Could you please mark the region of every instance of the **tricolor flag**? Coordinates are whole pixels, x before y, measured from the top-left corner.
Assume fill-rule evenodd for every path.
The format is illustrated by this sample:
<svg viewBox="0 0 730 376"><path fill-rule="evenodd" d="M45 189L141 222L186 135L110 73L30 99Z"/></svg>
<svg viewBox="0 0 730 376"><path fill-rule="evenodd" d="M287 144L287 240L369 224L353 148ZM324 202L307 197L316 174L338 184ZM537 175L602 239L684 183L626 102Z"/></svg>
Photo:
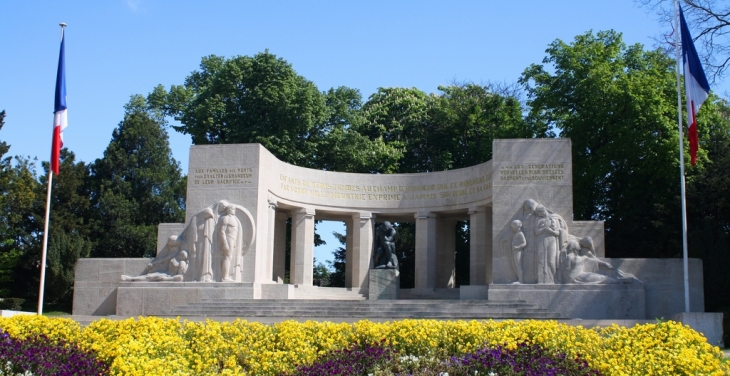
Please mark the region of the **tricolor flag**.
<svg viewBox="0 0 730 376"><path fill-rule="evenodd" d="M689 126L688 131L690 146L691 164L695 166L698 147L698 139L696 115L700 107L708 97L710 88L684 17L681 7L679 9L680 21L682 53L683 58L687 113Z"/></svg>
<svg viewBox="0 0 730 376"><path fill-rule="evenodd" d="M63 146L63 141L62 132L67 126L66 82L65 77L65 36L62 28L62 36L56 82L54 115L53 130L52 151L50 163L52 171L57 175L59 174L60 156L60 151Z"/></svg>

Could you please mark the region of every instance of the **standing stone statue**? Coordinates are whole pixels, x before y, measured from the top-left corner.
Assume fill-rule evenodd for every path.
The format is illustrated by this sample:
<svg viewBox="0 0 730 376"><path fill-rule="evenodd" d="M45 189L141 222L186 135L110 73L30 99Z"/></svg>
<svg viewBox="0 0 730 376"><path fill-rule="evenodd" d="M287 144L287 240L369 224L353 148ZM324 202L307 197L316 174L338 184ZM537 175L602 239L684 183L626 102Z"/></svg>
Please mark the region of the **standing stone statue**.
<svg viewBox="0 0 730 376"><path fill-rule="evenodd" d="M218 240L219 250L222 256L221 267L221 281L226 282L233 282L240 271L241 267L240 261L241 257L240 253L244 245L242 241L242 226L236 215L236 209L232 204L225 206L225 215L219 220L218 229Z"/></svg>
<svg viewBox="0 0 730 376"><path fill-rule="evenodd" d="M522 257L523 249L527 246L527 242L523 232L521 228L523 223L519 220L515 220L511 222L511 227L514 234L512 238L512 265L514 270L517 275L518 279L515 283L519 284L523 283L523 274Z"/></svg>
<svg viewBox="0 0 730 376"><path fill-rule="evenodd" d="M398 269L398 261L395 252L395 239L396 231L389 221L386 221L376 228L375 254L374 267L377 268L381 268Z"/></svg>
<svg viewBox="0 0 730 376"><path fill-rule="evenodd" d="M558 254L561 248L560 239L560 225L556 219L550 215L544 206L541 205L536 208L535 213L538 218L536 230L537 240L536 254L537 274L537 280L539 284L553 284L557 282L555 277L557 272Z"/></svg>
<svg viewBox="0 0 730 376"><path fill-rule="evenodd" d="M215 226L215 216L211 208L206 208L196 215L196 238L195 247L197 251L197 258L196 262L198 267L198 273L197 280L201 282L214 282L212 263L213 257L213 245Z"/></svg>

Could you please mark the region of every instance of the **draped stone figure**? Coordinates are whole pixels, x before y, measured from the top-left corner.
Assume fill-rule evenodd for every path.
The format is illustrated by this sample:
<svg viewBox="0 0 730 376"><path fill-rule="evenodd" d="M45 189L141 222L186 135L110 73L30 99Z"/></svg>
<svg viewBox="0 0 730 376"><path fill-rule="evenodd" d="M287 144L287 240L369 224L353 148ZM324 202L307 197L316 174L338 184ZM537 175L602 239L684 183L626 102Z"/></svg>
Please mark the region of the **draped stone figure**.
<svg viewBox="0 0 730 376"><path fill-rule="evenodd" d="M523 249L523 278L525 283L535 283L537 273L535 259L535 255L537 240L536 230L537 218L534 212L539 204L534 200L528 199L523 202L521 219L522 225L522 232L525 237L526 245Z"/></svg>
<svg viewBox="0 0 730 376"><path fill-rule="evenodd" d="M584 284L611 284L641 282L630 274L621 272L613 267L612 265L595 257L581 255L581 246L578 241L571 239L568 242L563 260L561 260L561 267L565 270L563 283ZM590 261L595 262L611 271L611 275L600 273L586 271L585 262Z"/></svg>
<svg viewBox="0 0 730 376"><path fill-rule="evenodd" d="M211 208L206 208L196 215L196 238L195 247L197 251L198 260L196 264L198 268L198 273L197 280L201 282L214 282L212 263L213 257L213 243L215 227L215 216Z"/></svg>
<svg viewBox="0 0 730 376"><path fill-rule="evenodd" d="M552 284L556 283L555 276L557 271L558 253L561 249L560 238L560 225L557 220L548 213L546 208L540 205L536 208L535 213L539 218L537 222L536 232L537 238L536 256L537 272L537 280L539 284Z"/></svg>
<svg viewBox="0 0 730 376"><path fill-rule="evenodd" d="M521 210L516 214L517 219L510 221L512 236L505 236L500 240L503 252L509 255L512 267L518 279L512 283L565 284L601 284L641 282L633 275L614 268L611 264L596 257L592 238L588 236L580 238L570 234L567 223L562 216L548 209L533 199L527 199L523 203ZM534 280L527 276L534 271L535 275Z"/></svg>
<svg viewBox="0 0 730 376"><path fill-rule="evenodd" d="M252 215L243 207L222 200L205 208L192 217L191 221L179 235L169 237L166 245L159 252L157 257L150 261L143 275L135 277L121 276L123 281L141 281L154 282L159 281L240 282L242 278L243 257L255 239L255 225Z"/></svg>

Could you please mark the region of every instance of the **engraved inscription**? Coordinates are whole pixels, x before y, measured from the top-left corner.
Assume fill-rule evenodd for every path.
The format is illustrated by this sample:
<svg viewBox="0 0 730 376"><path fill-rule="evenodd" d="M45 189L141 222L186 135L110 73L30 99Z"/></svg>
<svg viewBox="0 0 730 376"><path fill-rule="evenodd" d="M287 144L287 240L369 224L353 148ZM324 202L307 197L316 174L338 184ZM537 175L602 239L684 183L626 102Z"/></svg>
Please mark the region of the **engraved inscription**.
<svg viewBox="0 0 730 376"><path fill-rule="evenodd" d="M364 185L346 184L304 180L280 174L280 188L285 191L301 195L316 197L338 199L368 201L391 201L414 200L428 200L467 196L483 192L491 188L491 173L474 178L444 183L419 185Z"/></svg>
<svg viewBox="0 0 730 376"><path fill-rule="evenodd" d="M193 185L244 185L253 183L253 168L247 167L241 167L239 168L198 168L193 171Z"/></svg>
<svg viewBox="0 0 730 376"><path fill-rule="evenodd" d="M500 180L503 181L560 181L564 180L565 169L563 164L549 164L527 164L525 165L519 164L504 166L500 169Z"/></svg>

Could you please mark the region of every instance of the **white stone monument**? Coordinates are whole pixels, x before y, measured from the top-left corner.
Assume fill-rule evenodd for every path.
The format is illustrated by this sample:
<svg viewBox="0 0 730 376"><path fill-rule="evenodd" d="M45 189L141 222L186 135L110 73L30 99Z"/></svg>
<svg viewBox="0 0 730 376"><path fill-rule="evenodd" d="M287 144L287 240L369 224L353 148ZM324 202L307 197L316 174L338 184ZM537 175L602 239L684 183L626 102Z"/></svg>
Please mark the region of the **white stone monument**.
<svg viewBox="0 0 730 376"><path fill-rule="evenodd" d="M176 306L208 298L267 299L362 299L372 296L405 299L451 297L494 300L521 299L571 318L640 319L670 316L683 311L681 260L605 259L603 222L573 220L572 163L570 139L522 139L493 141L493 159L479 165L448 171L413 174L359 174L307 169L282 162L259 144L203 145L190 147L185 224L159 224L157 258L153 259L83 259L77 264L73 314L159 314ZM347 229L345 289L313 287L314 220L344 221ZM415 288L397 290L395 278L398 259L392 257L392 235L387 227L376 231L376 222L415 222ZM468 220L470 231L469 284L454 288L455 222ZM690 260L690 281L693 311L703 312L702 275L700 260ZM285 284L286 221L291 220L291 253L289 283ZM370 291L371 273L379 282L378 292ZM372 274L381 267L387 276Z"/></svg>

